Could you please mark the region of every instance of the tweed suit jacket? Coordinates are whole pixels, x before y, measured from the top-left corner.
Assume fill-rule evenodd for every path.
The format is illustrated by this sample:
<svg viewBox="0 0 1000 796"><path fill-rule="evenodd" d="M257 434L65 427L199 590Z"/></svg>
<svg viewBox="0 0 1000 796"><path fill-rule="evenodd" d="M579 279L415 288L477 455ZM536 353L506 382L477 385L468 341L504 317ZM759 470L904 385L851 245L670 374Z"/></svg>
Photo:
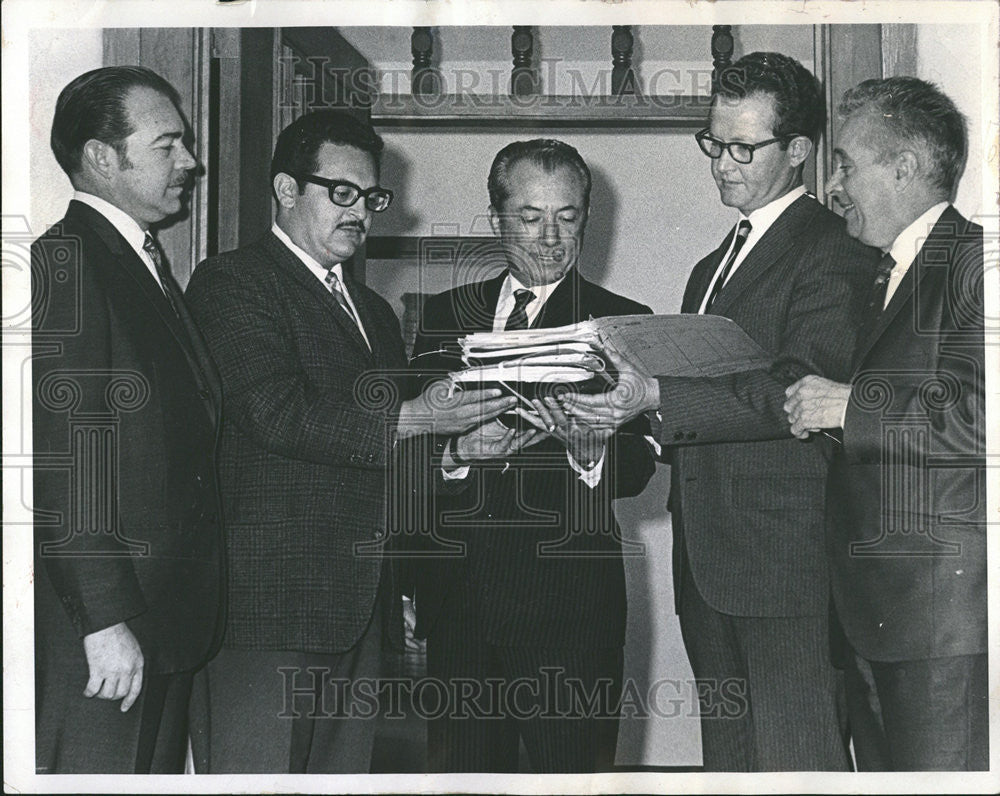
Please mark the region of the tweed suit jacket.
<svg viewBox="0 0 1000 796"><path fill-rule="evenodd" d="M83 655L80 637L125 621L140 643L146 673L170 673L194 670L214 654L221 636L223 607L223 544L215 465L218 414L221 402L218 375L183 303L177 316L144 263L105 216L84 203L72 201L64 218L32 245L33 391L36 664L40 716L50 714L49 698L56 692L77 700L87 672L82 670L79 682L50 682L46 675L49 663Z"/></svg>
<svg viewBox="0 0 1000 796"><path fill-rule="evenodd" d="M870 661L898 661L987 652L986 564L983 231L949 206L941 216L868 338L860 340L854 363L851 395L844 424L843 449L834 461L830 477L828 550L832 561L833 591L838 618L853 648Z"/></svg>
<svg viewBox="0 0 1000 796"><path fill-rule="evenodd" d="M344 279L372 345L369 351L357 327L326 288L290 250L270 232L248 246L206 260L196 270L186 294L221 371L226 400L219 475L227 521L230 608L225 644L237 648L333 653L349 650L363 633L374 611L383 564L381 546L385 533L385 487L400 396L385 373L405 369L406 361L397 318L384 299L354 280Z"/></svg>
<svg viewBox="0 0 1000 796"><path fill-rule="evenodd" d="M662 427L660 441L672 449L671 499L674 528L675 585L685 554L696 586L707 603L720 612L742 616L822 616L828 611L829 585L823 542L825 485L831 450L825 438L802 443L791 436L783 408L785 388L805 374L817 373L836 379L849 372L859 312L870 285L879 253L847 237L842 220L810 196L802 196L791 204L758 241L714 302L710 312L731 318L775 358L772 368L709 378L660 378ZM720 247L695 266L685 291L681 312L697 312L729 242L732 230Z"/></svg>
<svg viewBox="0 0 1000 796"><path fill-rule="evenodd" d="M444 541L464 544L462 555L414 560L419 637L432 630L452 589L461 578L472 584L477 604L463 607L480 615L487 641L498 646L613 647L623 644L626 612L621 536L612 508L613 498L639 494L656 468L649 447L640 434L619 433L609 440L601 482L593 490L581 482L568 463L565 448L555 440L546 440L504 461L475 464L456 492L454 481L438 493L431 515L436 534ZM463 286L427 299L414 352L414 365L423 370L435 367L433 358L419 356L452 343L463 334L491 329L505 272L492 279ZM593 317L651 312L648 307L601 288L572 271L547 300L532 328L556 327Z"/></svg>

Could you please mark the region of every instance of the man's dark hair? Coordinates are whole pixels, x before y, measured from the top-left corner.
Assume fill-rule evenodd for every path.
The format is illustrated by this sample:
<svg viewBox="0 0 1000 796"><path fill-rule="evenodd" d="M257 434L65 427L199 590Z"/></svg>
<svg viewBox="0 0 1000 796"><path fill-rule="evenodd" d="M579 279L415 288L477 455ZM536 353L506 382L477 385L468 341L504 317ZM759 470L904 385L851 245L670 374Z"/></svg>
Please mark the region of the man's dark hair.
<svg viewBox="0 0 1000 796"><path fill-rule="evenodd" d="M317 154L324 143L353 146L371 155L377 171L379 169L384 142L370 124L344 111L326 109L311 112L302 116L283 130L278 138L271 164L270 174L272 183L277 174L284 173L294 177L314 174L318 167ZM304 190L304 184L299 183L300 192Z"/></svg>
<svg viewBox="0 0 1000 796"><path fill-rule="evenodd" d="M57 100L50 139L52 149L58 163L70 177L79 171L84 146L88 140L97 140L112 146L121 158L125 157L125 141L135 130L126 108L126 101L131 89L146 87L165 95L175 106L179 106L179 97L175 88L158 74L147 68L139 66L115 66L95 69L77 77L62 89Z"/></svg>
<svg viewBox="0 0 1000 796"><path fill-rule="evenodd" d="M506 146L496 155L490 170L488 180L488 189L491 205L498 211L502 208L510 193L508 172L517 162L527 161L550 173L561 167L569 168L578 174L584 186L584 209L588 206L592 181L590 170L576 149L570 145L558 140L550 139L533 139L531 140L514 142Z"/></svg>
<svg viewBox="0 0 1000 796"><path fill-rule="evenodd" d="M932 83L913 77L903 77L865 80L845 93L837 110L843 118L864 113L873 121L873 143L883 161L905 148L913 148L927 156L926 170L928 182L945 196L951 196L963 170L967 153L967 132L966 119L951 99Z"/></svg>
<svg viewBox="0 0 1000 796"><path fill-rule="evenodd" d="M775 106L774 137L797 134L807 136L815 145L825 124L825 103L820 83L817 78L796 60L780 53L754 52L743 57L722 70L713 91L713 98L740 100L753 95L765 94L774 98Z"/></svg>

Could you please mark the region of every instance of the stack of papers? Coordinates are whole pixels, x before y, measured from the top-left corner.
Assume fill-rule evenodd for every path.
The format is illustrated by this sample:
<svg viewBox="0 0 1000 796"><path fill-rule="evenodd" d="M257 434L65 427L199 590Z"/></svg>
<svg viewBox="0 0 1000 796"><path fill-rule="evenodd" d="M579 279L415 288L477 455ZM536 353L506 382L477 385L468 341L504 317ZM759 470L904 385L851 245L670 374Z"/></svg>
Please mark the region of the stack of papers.
<svg viewBox="0 0 1000 796"><path fill-rule="evenodd" d="M533 384L579 384L603 377L605 383L610 380L605 373L607 366L605 360L597 346L598 338L595 328L584 323L551 329L504 331L472 334L460 339L461 358L466 367L450 376L455 383L475 382Z"/></svg>

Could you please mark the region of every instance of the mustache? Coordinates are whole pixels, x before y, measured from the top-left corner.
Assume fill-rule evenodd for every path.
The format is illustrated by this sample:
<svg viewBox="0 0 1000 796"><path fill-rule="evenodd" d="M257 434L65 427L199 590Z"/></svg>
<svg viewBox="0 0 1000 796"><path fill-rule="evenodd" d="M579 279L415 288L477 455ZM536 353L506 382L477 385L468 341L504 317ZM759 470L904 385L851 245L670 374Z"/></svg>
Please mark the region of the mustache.
<svg viewBox="0 0 1000 796"><path fill-rule="evenodd" d="M352 221L347 221L339 223L336 228L339 229L355 229L362 232L366 231L364 224L359 221L356 220Z"/></svg>

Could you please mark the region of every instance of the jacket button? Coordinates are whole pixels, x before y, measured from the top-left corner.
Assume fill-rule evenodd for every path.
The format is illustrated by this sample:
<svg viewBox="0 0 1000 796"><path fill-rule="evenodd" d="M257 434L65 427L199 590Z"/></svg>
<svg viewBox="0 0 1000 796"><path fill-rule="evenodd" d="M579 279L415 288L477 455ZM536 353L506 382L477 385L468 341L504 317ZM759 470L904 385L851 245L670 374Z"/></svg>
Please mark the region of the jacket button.
<svg viewBox="0 0 1000 796"><path fill-rule="evenodd" d="M687 440L694 440L697 436L696 432L689 432L687 435Z"/></svg>
<svg viewBox="0 0 1000 796"><path fill-rule="evenodd" d="M371 463L375 461L375 456L372 452L367 456L367 460L370 464Z"/></svg>
<svg viewBox="0 0 1000 796"><path fill-rule="evenodd" d="M207 389L202 388L198 392L199 397L203 400L209 400L210 394Z"/></svg>
<svg viewBox="0 0 1000 796"><path fill-rule="evenodd" d="M684 439L684 433L680 431L679 431L674 434L674 440L675 440L679 441Z"/></svg>

